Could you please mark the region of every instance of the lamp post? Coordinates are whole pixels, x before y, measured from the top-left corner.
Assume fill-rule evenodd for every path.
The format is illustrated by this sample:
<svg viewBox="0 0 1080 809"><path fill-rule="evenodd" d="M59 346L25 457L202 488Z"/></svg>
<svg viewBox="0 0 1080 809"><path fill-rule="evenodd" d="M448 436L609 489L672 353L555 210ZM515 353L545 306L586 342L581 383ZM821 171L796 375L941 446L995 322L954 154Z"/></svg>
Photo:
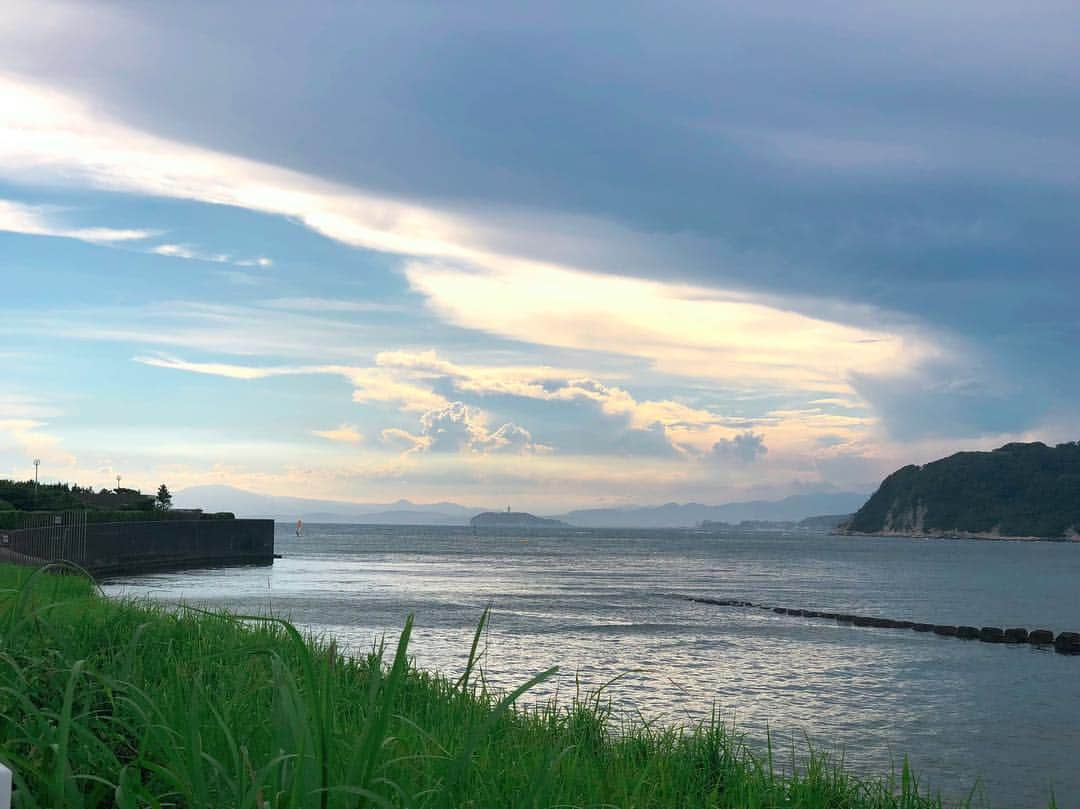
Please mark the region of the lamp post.
<svg viewBox="0 0 1080 809"><path fill-rule="evenodd" d="M34 483L35 481L34 494L34 506L36 510L39 484L39 467L41 462L40 459L34 459L33 464L35 468L35 476Z"/></svg>
<svg viewBox="0 0 1080 809"><path fill-rule="evenodd" d="M119 494L120 491L121 475L118 474L116 477L117 485L117 493Z"/></svg>

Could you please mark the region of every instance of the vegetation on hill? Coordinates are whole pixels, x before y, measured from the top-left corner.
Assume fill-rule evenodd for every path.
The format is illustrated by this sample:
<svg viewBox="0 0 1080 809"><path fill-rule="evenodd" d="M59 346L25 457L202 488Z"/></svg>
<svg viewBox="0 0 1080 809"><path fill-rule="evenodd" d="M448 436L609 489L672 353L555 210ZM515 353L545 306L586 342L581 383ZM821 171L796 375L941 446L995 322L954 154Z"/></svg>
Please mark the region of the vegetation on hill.
<svg viewBox="0 0 1080 809"><path fill-rule="evenodd" d="M474 527L546 527L550 528L567 527L567 523L556 519L541 518L527 512L484 512L475 516L469 522Z"/></svg>
<svg viewBox="0 0 1080 809"><path fill-rule="evenodd" d="M28 569L0 566L0 749L15 778L14 808L171 806L264 809L283 807L415 807L422 809L469 807L801 807L805 809L922 809L942 804L921 794L905 767L897 779L863 780L851 776L838 761L809 750L796 765L769 749L759 756L717 721L680 729L636 722L618 723L601 695L527 708L520 706L529 688L555 672L543 672L509 695L486 690L476 656L480 630L460 679L418 671L409 661L410 619L394 649L354 659L342 655L334 643L304 639L287 622L184 609L174 612L142 602L105 600L88 581L71 576L32 575Z"/></svg>
<svg viewBox="0 0 1080 809"><path fill-rule="evenodd" d="M32 480L18 481L0 479L0 529L19 529L31 515L70 511L86 511L88 522L95 523L177 519L231 519L235 516L230 512L202 513L197 510L172 510L172 496L165 484L161 484L156 495L146 495L137 490L124 488L95 490L75 484L59 483L39 484Z"/></svg>
<svg viewBox="0 0 1080 809"><path fill-rule="evenodd" d="M921 466L908 465L890 475L847 525L848 530L861 533L936 534L980 534L1058 538L1080 532L1080 443L1072 442L1051 447L1039 442L1008 444L990 452L964 452Z"/></svg>
<svg viewBox="0 0 1080 809"><path fill-rule="evenodd" d="M95 490L90 487L83 487L76 484L59 483L39 484L32 480L24 481L0 480L0 501L6 501L12 510L29 511L41 511L77 509L102 510L131 510L152 511L155 506L155 497L143 494L139 491L125 488Z"/></svg>

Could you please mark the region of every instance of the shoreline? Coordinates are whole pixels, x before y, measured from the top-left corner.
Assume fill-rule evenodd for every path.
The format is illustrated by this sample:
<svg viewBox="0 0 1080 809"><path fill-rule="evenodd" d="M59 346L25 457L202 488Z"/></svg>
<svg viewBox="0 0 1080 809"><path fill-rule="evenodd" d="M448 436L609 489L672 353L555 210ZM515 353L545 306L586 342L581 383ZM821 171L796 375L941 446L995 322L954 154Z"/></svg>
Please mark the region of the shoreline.
<svg viewBox="0 0 1080 809"><path fill-rule="evenodd" d="M935 532L889 531L865 532L849 530L835 530L829 534L835 536L874 537L884 537L926 539L998 541L1071 543L1080 542L1080 536L1071 536L1049 537L1003 535L992 532Z"/></svg>
<svg viewBox="0 0 1080 809"><path fill-rule="evenodd" d="M16 775L16 785L44 805L67 805L77 793L83 806L110 806L121 793L133 805L151 797L189 805L262 806L252 795L274 795L297 806L353 807L361 793L386 806L410 805L415 795L432 807L606 805L650 807L697 806L724 809L752 805L846 806L852 809L937 809L955 804L927 794L906 766L884 775L857 775L843 766L843 757L800 748L778 764L717 720L666 728L617 717L599 695L581 695L562 703L520 704L528 689L556 673L550 668L509 693L489 691L483 684L476 653L487 617L482 618L463 675L458 679L418 669L409 662L410 618L396 643L363 658L343 655L333 639L306 637L282 620L245 618L222 612L178 609L99 596L89 581L73 576L33 576L26 568L0 567L0 627L13 627L0 670L12 668L32 692L13 704L0 693L0 741ZM63 723L44 721L55 713ZM36 765L41 751L52 751Z"/></svg>

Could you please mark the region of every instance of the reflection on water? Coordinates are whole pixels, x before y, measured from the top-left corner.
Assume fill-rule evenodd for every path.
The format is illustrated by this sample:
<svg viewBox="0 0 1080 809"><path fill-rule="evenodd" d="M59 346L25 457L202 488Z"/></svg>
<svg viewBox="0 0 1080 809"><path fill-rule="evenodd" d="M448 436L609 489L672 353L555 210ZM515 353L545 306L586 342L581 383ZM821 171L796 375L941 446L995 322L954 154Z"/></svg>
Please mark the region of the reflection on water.
<svg viewBox="0 0 1080 809"><path fill-rule="evenodd" d="M309 525L300 539L285 525L278 529L277 550L286 556L272 566L156 575L114 581L106 591L278 614L365 651L382 635L395 636L409 613L417 615L412 652L419 665L460 674L480 612L490 602L494 607L483 664L489 682L511 687L551 665L561 665L561 678L550 687L572 692L576 677L591 688L625 673L610 692L616 706L675 723L706 717L713 708L752 736L808 737L816 746L839 750L856 769L882 773L907 753L925 782L956 796L980 778L992 807L1044 806L1053 786L1060 807L1080 808L1080 660L1036 648L994 645L898 630L857 628L756 610L696 604L679 596L697 595L940 623L1080 630L1080 544L951 541L762 535L708 536L682 531L589 531L569 534L474 536L466 529Z"/></svg>

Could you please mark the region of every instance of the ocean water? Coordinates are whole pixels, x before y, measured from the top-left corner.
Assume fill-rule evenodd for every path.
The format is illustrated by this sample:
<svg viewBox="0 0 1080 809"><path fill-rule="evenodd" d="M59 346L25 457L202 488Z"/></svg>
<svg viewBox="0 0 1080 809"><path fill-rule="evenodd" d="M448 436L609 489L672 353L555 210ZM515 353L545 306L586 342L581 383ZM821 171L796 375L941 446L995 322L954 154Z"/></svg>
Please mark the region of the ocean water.
<svg viewBox="0 0 1080 809"><path fill-rule="evenodd" d="M469 529L309 525L300 539L281 524L274 567L194 571L113 580L106 592L288 616L301 627L333 635L352 650L367 651L382 635L393 641L410 612L417 622L410 651L420 665L460 675L480 613L490 603L494 612L484 639L483 673L495 686L512 687L551 665L561 666L559 681L530 698L597 687L622 674L608 692L616 708L672 723L692 722L716 712L760 744L770 732L775 749L810 743L840 754L853 770L877 774L899 767L905 753L923 784L956 799L977 785L987 807L1046 807L1052 789L1059 807L1080 809L1080 659L1033 647L994 645L903 630L860 628L746 608L720 607L688 601L687 596L742 599L773 605L940 623L1080 631L1080 544L928 540L769 534L706 535L688 531L579 531L474 535Z"/></svg>

